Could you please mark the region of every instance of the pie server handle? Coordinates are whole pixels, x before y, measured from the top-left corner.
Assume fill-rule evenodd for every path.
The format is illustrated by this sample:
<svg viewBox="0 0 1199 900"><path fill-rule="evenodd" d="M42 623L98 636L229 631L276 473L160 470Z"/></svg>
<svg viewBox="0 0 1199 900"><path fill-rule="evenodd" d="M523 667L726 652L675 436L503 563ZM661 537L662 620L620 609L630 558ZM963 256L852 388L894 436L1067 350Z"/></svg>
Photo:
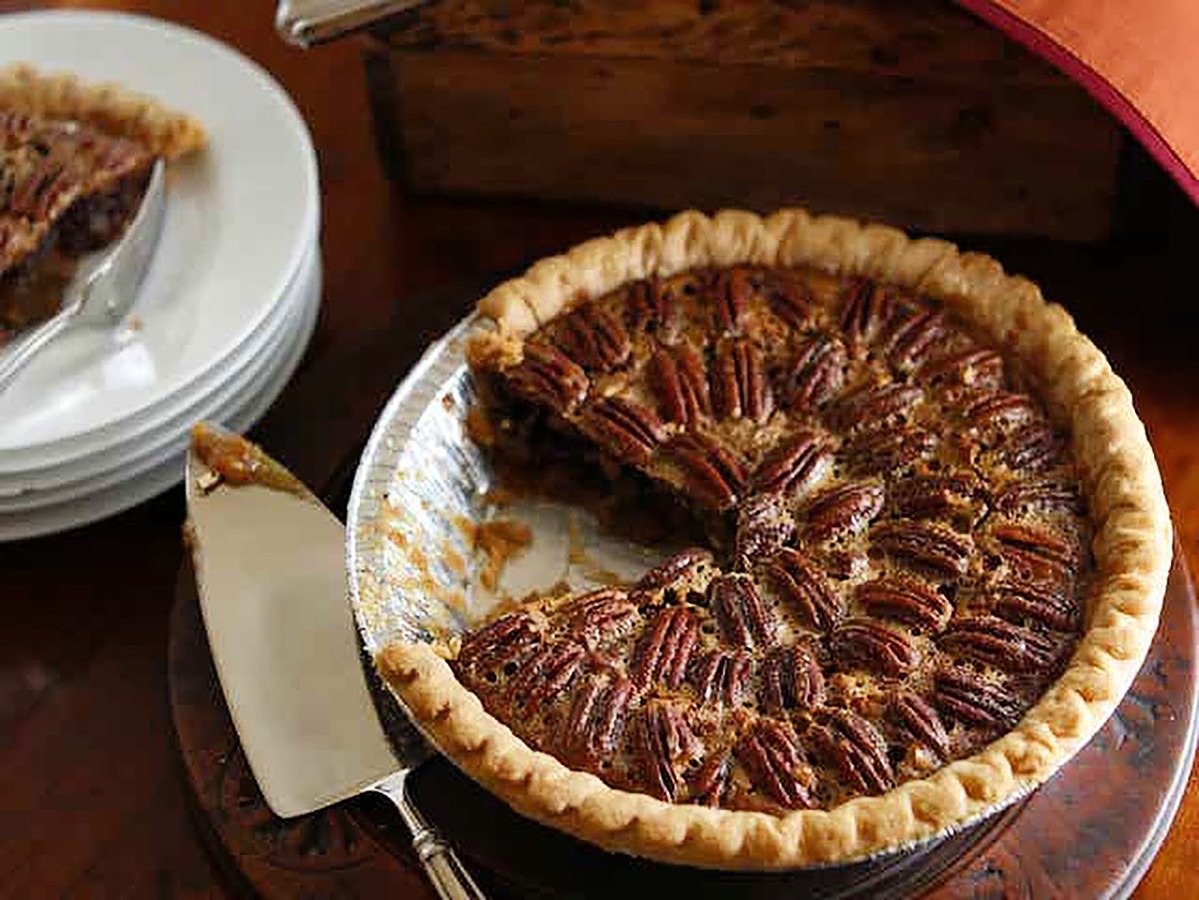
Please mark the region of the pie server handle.
<svg viewBox="0 0 1199 900"><path fill-rule="evenodd" d="M431 827L408 797L406 782L410 770L404 769L377 782L368 790L388 797L410 830L413 847L440 900L485 900L485 895L477 885L450 845Z"/></svg>

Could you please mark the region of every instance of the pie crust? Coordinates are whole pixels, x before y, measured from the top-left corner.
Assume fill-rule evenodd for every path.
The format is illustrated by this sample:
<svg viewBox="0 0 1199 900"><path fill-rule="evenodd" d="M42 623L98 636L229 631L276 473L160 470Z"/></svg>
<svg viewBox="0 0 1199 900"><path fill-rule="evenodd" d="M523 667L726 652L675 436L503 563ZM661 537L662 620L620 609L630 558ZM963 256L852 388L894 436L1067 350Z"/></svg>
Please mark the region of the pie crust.
<svg viewBox="0 0 1199 900"><path fill-rule="evenodd" d="M1143 661L1156 629L1172 553L1172 529L1157 464L1127 388L1062 307L1045 302L1034 283L1005 273L995 260L935 239L912 239L891 227L785 209L764 218L748 212L682 213L668 221L624 230L539 262L523 276L499 286L479 303L479 312L493 323L469 348L474 361L520 360L523 338L573 304L648 276L668 276L688 269L746 263L782 267L808 266L838 274L866 276L921 292L968 321L1006 355L1020 360L1052 418L1069 426L1074 458L1093 528L1094 579L1081 640L1063 673L1010 731L977 753L877 796L856 798L828 810L801 810L782 815L677 805L610 787L594 775L570 769L550 755L535 751L492 715L454 675L441 647L419 642L396 642L381 653L376 663L423 731L462 769L522 814L608 849L669 862L724 869L780 869L848 861L917 843L999 808L1045 781L1093 735L1119 703Z"/></svg>
<svg viewBox="0 0 1199 900"><path fill-rule="evenodd" d="M204 127L193 118L170 109L156 100L114 84L86 84L70 73L41 73L28 64L19 63L0 69L0 109L16 111L47 119L76 121L89 124L108 134L136 141L155 155L171 161L205 145L206 139Z"/></svg>

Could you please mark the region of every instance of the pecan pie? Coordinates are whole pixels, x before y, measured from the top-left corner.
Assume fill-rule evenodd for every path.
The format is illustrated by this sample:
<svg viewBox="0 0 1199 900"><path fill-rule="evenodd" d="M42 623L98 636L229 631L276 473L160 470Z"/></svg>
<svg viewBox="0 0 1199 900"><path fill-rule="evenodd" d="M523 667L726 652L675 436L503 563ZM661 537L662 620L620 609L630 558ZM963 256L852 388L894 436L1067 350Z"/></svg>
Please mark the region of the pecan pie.
<svg viewBox="0 0 1199 900"><path fill-rule="evenodd" d="M0 70L0 338L52 314L59 305L62 290L79 256L107 245L118 236L139 204L155 158L175 158L204 144L204 132L193 120L162 108L154 102L111 85L87 87L70 76L44 76L24 64Z"/></svg>
<svg viewBox="0 0 1199 900"><path fill-rule="evenodd" d="M445 753L520 811L612 849L707 866L767 868L846 860L923 838L987 812L1047 778L1096 730L1124 693L1153 637L1171 553L1171 529L1156 465L1126 389L1091 343L1026 280L1006 276L996 262L932 239L914 240L885 227L785 210L765 219L746 213L688 214L580 246L494 291L480 306L494 324L470 348L477 381L501 431L546 435L692 507L711 535L709 546L677 554L630 586L531 601L442 646L398 642L381 655L379 666Z"/></svg>

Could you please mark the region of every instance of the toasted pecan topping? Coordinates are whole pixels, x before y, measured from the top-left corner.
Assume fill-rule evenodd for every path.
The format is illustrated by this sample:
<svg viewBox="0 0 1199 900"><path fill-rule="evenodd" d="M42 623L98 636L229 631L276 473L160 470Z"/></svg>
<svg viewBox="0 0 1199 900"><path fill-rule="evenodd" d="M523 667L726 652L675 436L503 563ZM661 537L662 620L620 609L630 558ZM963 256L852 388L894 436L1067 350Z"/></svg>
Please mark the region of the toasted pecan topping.
<svg viewBox="0 0 1199 900"><path fill-rule="evenodd" d="M494 373L542 414L510 434L570 433L605 451L605 475L623 465L684 501L711 536L711 549L687 549L646 573L630 589L608 588L563 601L538 599L467 638L453 668L493 712L531 743L614 784L665 800L777 813L883 791L907 777L975 751L1016 722L1054 676L1082 630L1079 586L1089 583L1085 505L1071 462L1068 439L994 349L981 345L953 308L868 279L746 265L684 272L634 283L576 305L523 340L523 362Z"/></svg>
<svg viewBox="0 0 1199 900"><path fill-rule="evenodd" d="M687 548L677 553L645 573L634 586L635 590L644 592L662 589L682 580L699 568L713 565L714 559L712 552L702 548Z"/></svg>
<svg viewBox="0 0 1199 900"><path fill-rule="evenodd" d="M784 808L792 809L806 807L811 804L809 793L798 777L804 762L803 750L793 730L789 725L770 719L761 719L737 744L734 752L749 774L754 786Z"/></svg>
<svg viewBox="0 0 1199 900"><path fill-rule="evenodd" d="M887 756L885 741L870 722L847 709L831 709L822 714L807 734L815 752L838 769L843 778L857 791L868 794L882 793L894 784L894 776Z"/></svg>
<svg viewBox="0 0 1199 900"><path fill-rule="evenodd" d="M789 494L801 494L818 481L825 472L831 456L827 441L816 432L804 429L784 441L767 454L755 471L750 482L753 490L763 492L783 492Z"/></svg>
<svg viewBox="0 0 1199 900"><path fill-rule="evenodd" d="M834 656L839 661L890 676L903 676L914 667L918 658L908 638L903 634L869 618L854 618L843 621L832 634Z"/></svg>
<svg viewBox="0 0 1199 900"><path fill-rule="evenodd" d="M670 688L676 688L682 683L698 638L699 624L695 615L688 607L672 606L661 610L651 622L634 655L631 676L634 685L640 688L656 683L661 683Z"/></svg>
<svg viewBox="0 0 1199 900"><path fill-rule="evenodd" d="M661 422L652 411L634 400L618 397L606 397L586 406L580 415L580 427L616 458L635 463L644 463L649 459L665 436L665 431Z"/></svg>
<svg viewBox="0 0 1199 900"><path fill-rule="evenodd" d="M509 382L515 390L533 401L542 402L555 410L568 411L583 400L589 387L588 377L580 366L555 348L540 344L529 343L525 346L523 361L508 373Z"/></svg>
<svg viewBox="0 0 1199 900"><path fill-rule="evenodd" d="M874 545L900 559L922 565L948 575L962 575L967 572L974 549L974 541L968 536L936 522L905 520L880 523L871 530L871 537Z"/></svg>
<svg viewBox="0 0 1199 900"><path fill-rule="evenodd" d="M745 487L747 476L743 463L730 451L714 440L694 433L684 433L675 438L668 447L668 453L682 471L687 491L700 505L717 509L726 509L734 504Z"/></svg>
<svg viewBox="0 0 1199 900"><path fill-rule="evenodd" d="M759 675L761 686L761 703L766 712L777 713L792 710L812 710L824 700L824 681L823 674L812 652L801 643L787 647L775 648L763 661Z"/></svg>
<svg viewBox="0 0 1199 900"><path fill-rule="evenodd" d="M755 344L745 339L736 338L723 341L716 346L710 371L712 407L718 418L746 418L761 422L769 416L773 408L773 393L767 377L761 350Z"/></svg>
<svg viewBox="0 0 1199 900"><path fill-rule="evenodd" d="M763 603L754 582L747 574L727 574L719 577L712 582L709 593L710 607L726 639L735 646L754 648L769 646L774 642L776 624L772 613Z"/></svg>
<svg viewBox="0 0 1199 900"><path fill-rule="evenodd" d="M653 355L650 368L652 385L658 396L660 409L665 420L686 426L697 422L700 418L712 414L707 379L703 364L698 355L689 345L682 344L671 348L659 346Z"/></svg>
<svg viewBox="0 0 1199 900"><path fill-rule="evenodd" d="M798 411L817 410L839 393L844 383L845 369L848 358L843 344L837 338L816 334L801 345L782 379L782 394L785 401L790 407Z"/></svg>
<svg viewBox="0 0 1199 900"><path fill-rule="evenodd" d="M912 691L901 691L894 699L890 708L892 716L913 738L934 752L943 760L949 759L951 755L949 737L935 707L924 698Z"/></svg>
<svg viewBox="0 0 1199 900"><path fill-rule="evenodd" d="M804 521L803 532L805 541L817 543L840 539L860 531L874 519L882 509L885 501L885 490L881 485L873 482L858 482L844 485L824 491L812 498L803 508L801 515Z"/></svg>
<svg viewBox="0 0 1199 900"><path fill-rule="evenodd" d="M869 615L881 618L891 618L925 631L937 631L945 625L953 611L952 605L947 598L924 582L906 577L891 576L881 578L859 585L855 592L855 598Z"/></svg>
<svg viewBox="0 0 1199 900"><path fill-rule="evenodd" d="M803 622L818 630L825 631L832 627L843 611L842 604L837 594L828 584L821 571L797 550L793 548L784 548L776 553L763 568L782 598L795 610Z"/></svg>
<svg viewBox="0 0 1199 900"><path fill-rule="evenodd" d="M645 781L651 794L663 800L675 801L680 785L679 771L685 769L689 760L702 749L688 725L682 711L677 705L664 702L651 702L642 710L634 733L636 749Z"/></svg>

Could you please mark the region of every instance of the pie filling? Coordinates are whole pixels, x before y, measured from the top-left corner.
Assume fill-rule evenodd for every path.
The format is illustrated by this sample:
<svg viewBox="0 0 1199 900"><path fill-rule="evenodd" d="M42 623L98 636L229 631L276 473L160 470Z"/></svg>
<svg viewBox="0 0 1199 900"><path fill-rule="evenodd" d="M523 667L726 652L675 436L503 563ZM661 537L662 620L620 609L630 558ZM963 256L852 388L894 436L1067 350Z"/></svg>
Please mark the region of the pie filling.
<svg viewBox="0 0 1199 900"><path fill-rule="evenodd" d="M534 600L465 636L451 667L491 713L531 746L618 787L671 801L777 813L798 808L828 808L927 774L1006 733L1060 673L1079 638L1089 574L1089 526L1066 434L1052 423L1017 366L935 302L894 286L810 270L745 266L638 282L572 307L504 352L478 351L473 362L493 427L502 438L583 441L602 455L610 471L632 472L691 506L712 536L708 547L681 552L628 587Z"/></svg>
<svg viewBox="0 0 1199 900"><path fill-rule="evenodd" d="M147 185L154 154L134 141L109 135L87 124L43 119L23 112L0 111L0 339L54 314L81 255L101 249L118 238L139 205Z"/></svg>

